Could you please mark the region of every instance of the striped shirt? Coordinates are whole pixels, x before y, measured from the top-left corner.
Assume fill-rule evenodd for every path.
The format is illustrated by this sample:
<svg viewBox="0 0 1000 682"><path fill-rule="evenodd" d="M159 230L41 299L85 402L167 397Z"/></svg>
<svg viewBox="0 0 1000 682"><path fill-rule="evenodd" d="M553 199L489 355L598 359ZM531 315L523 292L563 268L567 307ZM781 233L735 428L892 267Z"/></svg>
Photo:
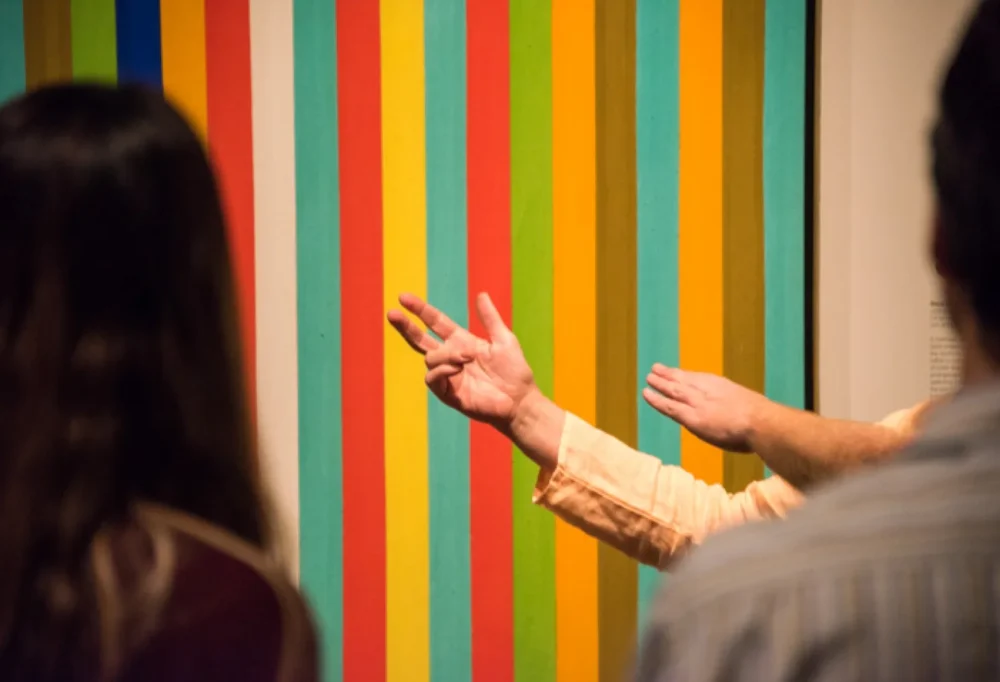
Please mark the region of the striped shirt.
<svg viewBox="0 0 1000 682"><path fill-rule="evenodd" d="M753 523L716 536L689 556L670 578L652 610L635 676L638 681L716 682L778 680L818 680L976 682L1000 678L1000 385L966 392L929 415L923 437L893 461L817 492L804 507L790 513L785 521Z"/></svg>

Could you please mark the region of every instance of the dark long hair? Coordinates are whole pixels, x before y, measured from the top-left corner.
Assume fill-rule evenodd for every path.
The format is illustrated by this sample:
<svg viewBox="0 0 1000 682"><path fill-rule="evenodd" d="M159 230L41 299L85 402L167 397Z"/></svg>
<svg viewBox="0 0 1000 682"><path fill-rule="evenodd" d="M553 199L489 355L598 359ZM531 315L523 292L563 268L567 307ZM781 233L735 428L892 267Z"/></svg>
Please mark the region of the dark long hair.
<svg viewBox="0 0 1000 682"><path fill-rule="evenodd" d="M32 680L55 675L64 663L93 641L98 593L91 554L98 539L135 521L136 505L145 501L166 505L213 522L260 548L268 542L267 520L256 476L254 444L243 382L226 229L214 176L198 137L161 95L138 87L62 85L31 92L0 107L0 565L0 680L15 671Z"/></svg>

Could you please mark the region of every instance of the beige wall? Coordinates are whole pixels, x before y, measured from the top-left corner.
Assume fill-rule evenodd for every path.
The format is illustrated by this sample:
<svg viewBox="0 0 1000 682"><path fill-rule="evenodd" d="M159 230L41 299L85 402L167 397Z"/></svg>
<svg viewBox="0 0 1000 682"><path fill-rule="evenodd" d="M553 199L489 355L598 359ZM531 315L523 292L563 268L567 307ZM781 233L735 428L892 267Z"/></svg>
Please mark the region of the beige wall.
<svg viewBox="0 0 1000 682"><path fill-rule="evenodd" d="M932 117L939 71L949 55L950 46L974 0L826 0L820 3L817 152L817 402L819 411L828 416L872 420L929 395L929 304L937 289L926 256L928 229L932 215L926 136Z"/></svg>

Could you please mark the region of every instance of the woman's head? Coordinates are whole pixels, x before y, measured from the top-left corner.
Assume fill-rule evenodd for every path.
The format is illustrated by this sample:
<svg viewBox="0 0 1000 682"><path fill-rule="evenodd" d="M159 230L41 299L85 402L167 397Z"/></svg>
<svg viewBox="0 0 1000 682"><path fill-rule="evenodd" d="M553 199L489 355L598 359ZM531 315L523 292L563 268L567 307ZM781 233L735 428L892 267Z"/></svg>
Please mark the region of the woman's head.
<svg viewBox="0 0 1000 682"><path fill-rule="evenodd" d="M134 502L146 500L173 506L225 527L254 544L265 544L265 520L255 478L253 441L245 403L226 230L215 181L200 141L178 113L159 95L140 88L67 85L37 90L0 107L0 487L1 605L20 594L27 612L34 612L33 602L59 601L49 589L73 594L74 578L97 531L127 518ZM0 641L20 616L0 606ZM22 594L28 588L45 594Z"/></svg>

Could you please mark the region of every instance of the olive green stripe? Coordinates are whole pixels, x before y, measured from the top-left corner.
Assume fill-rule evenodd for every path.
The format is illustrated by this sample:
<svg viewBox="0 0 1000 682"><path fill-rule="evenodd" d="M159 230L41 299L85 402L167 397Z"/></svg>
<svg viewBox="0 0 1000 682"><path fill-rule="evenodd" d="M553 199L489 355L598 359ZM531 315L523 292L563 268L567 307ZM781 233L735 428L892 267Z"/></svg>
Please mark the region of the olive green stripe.
<svg viewBox="0 0 1000 682"><path fill-rule="evenodd" d="M725 0L723 12L723 151L724 373L733 381L759 392L764 390L765 375L764 334L764 253L762 139L763 113L765 0ZM724 485L731 492L742 490L749 482L763 478L763 464L758 456L727 452L724 456Z"/></svg>
<svg viewBox="0 0 1000 682"><path fill-rule="evenodd" d="M637 442L636 368L637 364L636 216L636 120L635 115L636 27L635 0L597 0L596 4L597 258L597 426L634 447ZM599 550L599 653L601 682L618 681L626 677L634 650L637 621L637 564L603 544Z"/></svg>
<svg viewBox="0 0 1000 682"><path fill-rule="evenodd" d="M78 79L95 79L114 83L117 78L117 56L116 9L114 0L71 0L72 54L72 67L74 77Z"/></svg>
<svg viewBox="0 0 1000 682"><path fill-rule="evenodd" d="M553 264L551 2L547 0L510 0L510 75L512 316L514 327L541 390L551 396L553 388ZM515 682L555 682L556 676L555 528L553 516L532 504L530 498L538 468L522 455L516 455L513 467L513 565Z"/></svg>

